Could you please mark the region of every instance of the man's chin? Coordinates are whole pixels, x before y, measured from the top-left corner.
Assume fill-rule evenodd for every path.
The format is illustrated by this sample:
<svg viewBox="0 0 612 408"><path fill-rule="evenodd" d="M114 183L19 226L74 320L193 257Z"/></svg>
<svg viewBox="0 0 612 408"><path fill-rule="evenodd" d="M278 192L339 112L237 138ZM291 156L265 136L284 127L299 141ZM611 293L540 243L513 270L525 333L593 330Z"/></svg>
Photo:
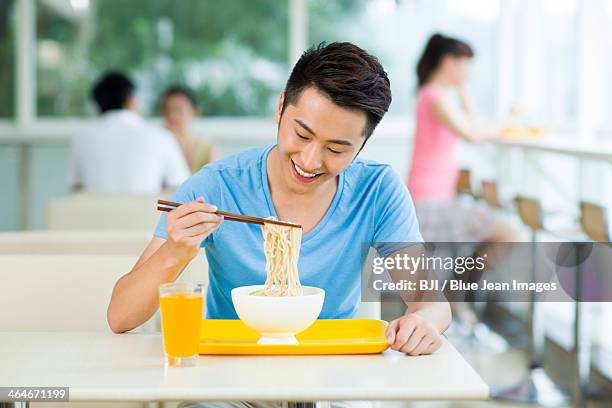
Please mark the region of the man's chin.
<svg viewBox="0 0 612 408"><path fill-rule="evenodd" d="M295 194L307 194L312 192L315 191L318 183L316 183L305 185L294 181L294 182L291 183L289 187L291 192Z"/></svg>

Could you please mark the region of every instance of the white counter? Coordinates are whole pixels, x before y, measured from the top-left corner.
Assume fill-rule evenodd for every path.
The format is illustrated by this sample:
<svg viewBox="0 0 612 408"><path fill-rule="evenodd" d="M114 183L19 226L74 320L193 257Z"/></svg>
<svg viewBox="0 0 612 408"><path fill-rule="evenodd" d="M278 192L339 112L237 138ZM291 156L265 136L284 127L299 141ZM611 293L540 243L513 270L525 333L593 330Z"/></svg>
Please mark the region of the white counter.
<svg viewBox="0 0 612 408"><path fill-rule="evenodd" d="M258 400L314 401L329 400L480 400L488 398L489 388L474 370L448 342L435 355L414 357L391 351L380 355L344 356L199 356L198 367L182 368L164 368L162 360L162 347L160 334L121 334L82 332L0 332L0 384L5 387L16 386L68 386L71 401L105 401Z"/></svg>
<svg viewBox="0 0 612 408"><path fill-rule="evenodd" d="M518 137L501 137L493 139L488 142L494 145L502 147L515 147L530 150L568 155L583 159L587 159L608 161L612 161L612 139L594 139L578 140L566 137L552 135L548 136L533 137L528 136Z"/></svg>

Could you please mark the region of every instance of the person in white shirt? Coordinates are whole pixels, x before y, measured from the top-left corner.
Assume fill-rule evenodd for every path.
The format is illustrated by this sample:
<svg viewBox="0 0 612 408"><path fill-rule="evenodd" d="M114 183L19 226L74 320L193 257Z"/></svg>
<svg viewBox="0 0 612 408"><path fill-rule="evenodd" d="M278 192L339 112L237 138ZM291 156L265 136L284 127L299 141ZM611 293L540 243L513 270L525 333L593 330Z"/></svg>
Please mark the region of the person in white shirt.
<svg viewBox="0 0 612 408"><path fill-rule="evenodd" d="M190 173L184 156L173 135L163 128L147 124L139 113L138 105L134 96L134 85L124 74L112 72L103 76L95 85L92 93L102 115L101 119L73 139L71 174L73 187L88 192L155 194L166 188L172 189L177 187L189 177Z"/></svg>

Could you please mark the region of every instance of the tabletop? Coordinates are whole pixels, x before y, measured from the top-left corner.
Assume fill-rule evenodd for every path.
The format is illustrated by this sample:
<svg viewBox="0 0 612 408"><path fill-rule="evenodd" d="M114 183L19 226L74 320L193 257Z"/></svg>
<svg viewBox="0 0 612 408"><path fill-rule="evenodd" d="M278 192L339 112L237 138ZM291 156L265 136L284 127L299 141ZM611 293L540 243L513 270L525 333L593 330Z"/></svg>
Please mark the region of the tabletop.
<svg viewBox="0 0 612 408"><path fill-rule="evenodd" d="M556 135L545 135L537 137L520 136L514 137L499 137L487 141L490 143L499 146L516 147L528 150L532 150L573 156L578 158L595 160L612 161L612 142L605 138L593 139L595 138L581 139Z"/></svg>
<svg viewBox="0 0 612 408"><path fill-rule="evenodd" d="M489 392L488 386L447 340L443 347L433 355L413 357L389 350L377 355L289 356L200 356L196 367L179 368L164 367L161 335L140 333L117 334L98 332L0 332L0 384L5 387L44 386L69 387L70 401L172 401L191 400L206 401L257 400L316 401L339 400L470 400L487 399Z"/></svg>

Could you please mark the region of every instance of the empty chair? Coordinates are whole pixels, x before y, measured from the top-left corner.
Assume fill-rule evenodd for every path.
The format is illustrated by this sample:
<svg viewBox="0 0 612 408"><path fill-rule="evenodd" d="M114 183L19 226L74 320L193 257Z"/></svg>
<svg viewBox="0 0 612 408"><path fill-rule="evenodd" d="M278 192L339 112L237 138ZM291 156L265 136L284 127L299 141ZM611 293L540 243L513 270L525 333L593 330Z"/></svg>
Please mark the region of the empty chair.
<svg viewBox="0 0 612 408"><path fill-rule="evenodd" d="M3 283L2 304L15 306L0 308L0 330L5 331L95 331L110 332L105 315L113 288L117 280L131 269L137 260L136 256L114 255L0 255L0 279ZM179 279L207 285L208 272L205 258L200 256L197 261L190 263Z"/></svg>
<svg viewBox="0 0 612 408"><path fill-rule="evenodd" d="M532 233L532 242L537 241L535 236L539 232L543 232L552 236L558 239L575 241L584 239L584 235L576 224L576 220L572 215L560 212L544 212L539 201L529 198L520 196L515 198L515 203L516 211L524 225L528 227Z"/></svg>
<svg viewBox="0 0 612 408"><path fill-rule="evenodd" d="M456 186L456 190L458 195L465 194L470 196L474 196L474 194L471 183L471 174L470 170L466 169L460 169L459 173Z"/></svg>
<svg viewBox="0 0 612 408"><path fill-rule="evenodd" d="M42 230L36 231L0 232L0 254L13 254L50 255L57 254L108 255L125 255L138 256L143 250L151 239L151 233L147 231L97 230Z"/></svg>
<svg viewBox="0 0 612 408"><path fill-rule="evenodd" d="M603 207L587 202L580 202L580 223L585 234L592 240L596 242L605 243L610 242L610 238L607 219L605 210Z"/></svg>
<svg viewBox="0 0 612 408"><path fill-rule="evenodd" d="M0 331L56 331L77 330L110 332L106 319L106 311L113 287L117 279L131 269L136 260L135 256L49 255L0 255L0 279L3 283L3 304L16 306L0 308Z"/></svg>
<svg viewBox="0 0 612 408"><path fill-rule="evenodd" d="M542 210L539 201L524 197L517 197L515 200L517 211L523 223L531 230L534 237L533 241L535 242L535 234L544 228Z"/></svg>
<svg viewBox="0 0 612 408"><path fill-rule="evenodd" d="M156 209L156 202L158 197L146 195L99 193L81 193L73 195L49 200L47 207L46 227L50 229L71 230L113 229L118 230L142 230L153 231L160 217Z"/></svg>
<svg viewBox="0 0 612 408"><path fill-rule="evenodd" d="M491 208L498 209L504 208L499 199L497 186L497 182L492 180L482 180L481 185L481 197Z"/></svg>

